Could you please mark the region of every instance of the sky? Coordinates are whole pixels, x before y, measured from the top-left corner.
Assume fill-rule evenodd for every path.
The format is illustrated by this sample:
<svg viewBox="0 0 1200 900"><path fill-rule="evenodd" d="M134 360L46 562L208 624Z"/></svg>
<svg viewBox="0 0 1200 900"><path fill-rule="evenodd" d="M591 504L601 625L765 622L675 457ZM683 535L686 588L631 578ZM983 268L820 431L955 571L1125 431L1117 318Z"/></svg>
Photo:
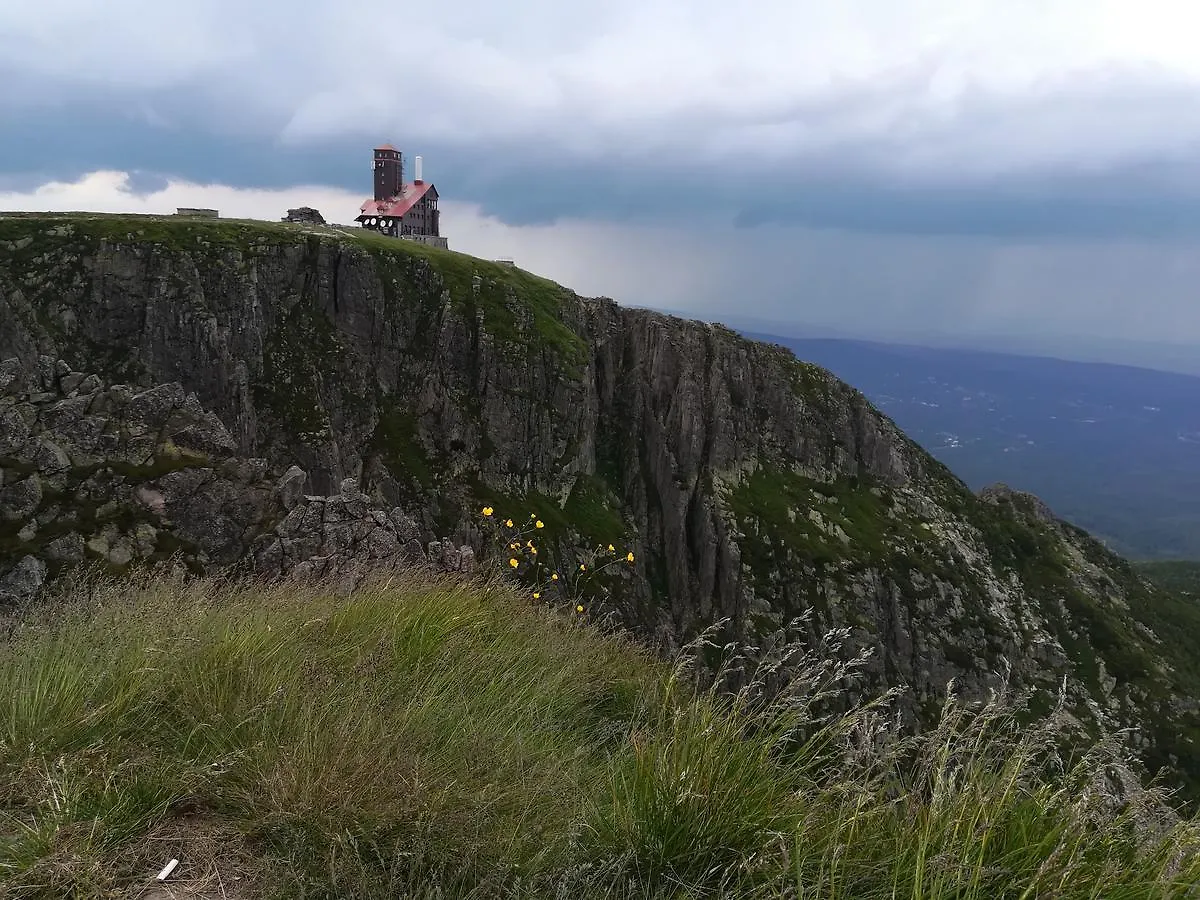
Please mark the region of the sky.
<svg viewBox="0 0 1200 900"><path fill-rule="evenodd" d="M1200 59L1200 5L1186 0L654 0L445 0L437 5L345 0L105 0L0 1L0 209L173 210L177 205L214 206L224 214L276 219L298 204L318 207L329 221L350 222L370 189L370 149L386 141L424 159L425 174L442 195L443 230L454 248L486 257L504 256L587 294L787 334L829 334L920 342L1036 346L1043 352L1149 363L1200 355Z"/></svg>

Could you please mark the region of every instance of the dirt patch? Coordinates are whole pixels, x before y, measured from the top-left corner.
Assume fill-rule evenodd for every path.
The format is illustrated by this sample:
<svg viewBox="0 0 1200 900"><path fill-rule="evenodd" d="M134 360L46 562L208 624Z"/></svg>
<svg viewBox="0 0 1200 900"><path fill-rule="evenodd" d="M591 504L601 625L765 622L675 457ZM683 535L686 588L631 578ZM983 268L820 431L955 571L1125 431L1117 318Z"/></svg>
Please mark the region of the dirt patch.
<svg viewBox="0 0 1200 900"><path fill-rule="evenodd" d="M233 826L200 815L166 821L155 827L139 844L137 857L146 867L145 881L127 891L124 896L138 900L251 900L260 896L261 862L257 862L246 846L243 835ZM164 882L158 881L156 876L172 858L180 861Z"/></svg>

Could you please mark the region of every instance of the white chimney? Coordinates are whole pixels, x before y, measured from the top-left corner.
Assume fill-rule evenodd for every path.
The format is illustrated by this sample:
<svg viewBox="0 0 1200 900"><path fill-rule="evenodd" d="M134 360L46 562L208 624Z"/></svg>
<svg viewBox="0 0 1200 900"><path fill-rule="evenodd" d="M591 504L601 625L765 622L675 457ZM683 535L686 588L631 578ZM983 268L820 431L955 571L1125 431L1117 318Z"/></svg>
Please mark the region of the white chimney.
<svg viewBox="0 0 1200 900"><path fill-rule="evenodd" d="M414 180L418 183L422 182L422 157L419 155L415 157L414 164Z"/></svg>

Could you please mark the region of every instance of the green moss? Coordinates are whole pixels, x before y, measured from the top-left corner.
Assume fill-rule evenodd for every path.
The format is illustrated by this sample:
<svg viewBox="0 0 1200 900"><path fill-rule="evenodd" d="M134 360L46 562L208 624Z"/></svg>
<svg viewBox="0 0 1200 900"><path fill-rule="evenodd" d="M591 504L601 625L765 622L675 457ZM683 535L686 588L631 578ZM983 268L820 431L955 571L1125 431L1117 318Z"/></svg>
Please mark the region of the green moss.
<svg viewBox="0 0 1200 900"><path fill-rule="evenodd" d="M997 504L976 500L971 511L971 521L978 527L994 561L1002 567L1016 571L1029 588L1036 590L1061 585L1069 575L1069 568L1062 555L1061 540L1048 529L1036 527L1003 499Z"/></svg>
<svg viewBox="0 0 1200 900"><path fill-rule="evenodd" d="M8 252L35 255L53 249L85 242L103 241L116 244L135 244L152 243L174 250L192 250L221 247L245 250L260 246L292 243L305 237L305 226L254 220L212 219L151 215L70 213L66 214L29 214L0 216L0 241L19 242L32 235L35 240L23 249Z"/></svg>
<svg viewBox="0 0 1200 900"><path fill-rule="evenodd" d="M827 371L812 363L793 358L787 361L785 368L791 380L793 390L795 394L805 400L826 402L830 400L833 378ZM788 356L792 356L791 351L786 351Z"/></svg>
<svg viewBox="0 0 1200 900"><path fill-rule="evenodd" d="M428 457L420 441L417 419L411 411L402 407L395 398L387 398L380 403L379 420L370 442L371 451L377 453L394 478L402 482L416 482L420 487L427 488L433 484L433 471Z"/></svg>
<svg viewBox="0 0 1200 900"><path fill-rule="evenodd" d="M153 480L182 469L211 466L211 460L206 454L179 448L172 444L165 444L158 447L152 461L144 464L136 464L118 460L110 460L100 466L77 470L80 474L102 468L129 479L137 481Z"/></svg>
<svg viewBox="0 0 1200 900"><path fill-rule="evenodd" d="M760 539L749 541L742 549L753 569L769 569L780 552L819 566L834 566L850 561L878 564L888 560L919 569L930 557L919 550L926 540L913 522L894 512L887 492L865 477L848 477L827 483L774 467L762 467L731 494L730 507L742 528ZM839 527L848 540L830 533L809 516L814 513L830 528Z"/></svg>
<svg viewBox="0 0 1200 900"><path fill-rule="evenodd" d="M624 542L627 536L627 530L620 513L620 501L602 478L584 475L577 478L563 511L563 517L572 529L590 541L604 545Z"/></svg>
<svg viewBox="0 0 1200 900"><path fill-rule="evenodd" d="M326 378L341 368L338 364L345 350L338 340L328 319L311 300L301 299L271 333L264 348L262 377L254 385L255 403L270 411L289 433L308 443L319 442L328 436L330 425L324 399Z"/></svg>
<svg viewBox="0 0 1200 900"><path fill-rule="evenodd" d="M1140 683L1159 691L1153 660L1142 637L1134 630L1132 617L1118 607L1099 600L1078 587L1072 565L1065 555L1062 536L1051 526L1036 519L1030 501L1019 496L1011 500L1003 497L996 503L976 501L972 516L998 566L1016 573L1073 662L1079 677L1098 690L1101 658L1108 673L1124 684ZM1135 598L1141 591L1132 580L1123 585L1124 593ZM1083 534L1073 536L1084 550L1091 539ZM1120 566L1104 565L1107 571L1120 573Z"/></svg>
<svg viewBox="0 0 1200 900"><path fill-rule="evenodd" d="M1180 560L1141 562L1138 567L1142 573L1158 586L1181 597L1192 598L1192 606L1200 612L1200 562Z"/></svg>
<svg viewBox="0 0 1200 900"><path fill-rule="evenodd" d="M12 472L21 477L35 473L38 469L33 464L10 457L0 456L0 469L6 470Z"/></svg>
<svg viewBox="0 0 1200 900"><path fill-rule="evenodd" d="M152 460L140 464L119 460L73 467L60 475L61 482L42 479L42 501L35 515L52 507L60 510L54 518L38 527L31 540L21 540L18 536L26 521L0 523L0 558L13 560L31 553L37 554L56 539L74 533L87 537L111 525L128 534L143 523L155 526L158 537L156 550L147 562L160 561L178 552L194 552L196 548L190 543L171 535L161 528L162 524L150 511L133 502L111 503L113 482L120 480L130 484L141 484L184 469L209 466L211 461L204 455L166 444L159 446ZM122 575L142 564L136 561L124 566L113 565L107 558L88 549L86 555L109 575ZM15 460L0 458L0 469L22 475L30 475L33 467ZM49 566L53 576L63 565L51 562Z"/></svg>
<svg viewBox="0 0 1200 900"><path fill-rule="evenodd" d="M493 506L498 516L523 521L532 515L544 521L543 541L554 542L565 540L576 546L581 541L587 546L623 543L628 539L629 531L622 518L620 501L605 481L597 476L582 475L577 478L570 494L562 505L555 499L537 491L506 492L486 484L477 478L471 480L471 495L479 506Z"/></svg>
<svg viewBox="0 0 1200 900"><path fill-rule="evenodd" d="M1154 664L1138 635L1134 633L1128 618L1100 606L1095 599L1079 590L1068 590L1065 597L1066 607L1087 634L1090 646L1103 658L1107 671L1121 683L1131 683L1140 681L1150 676L1154 670Z"/></svg>
<svg viewBox="0 0 1200 900"><path fill-rule="evenodd" d="M385 270L399 267L406 272L408 282L417 283L411 263L423 261L436 272L452 306L463 314L468 321L482 320L483 326L502 348L517 349L521 355L547 350L566 366L576 369L586 358L586 346L582 338L563 322L564 305L574 300L574 295L561 285L514 267L502 265L460 253L386 237L365 230L351 235L344 235L344 239L367 249ZM476 276L481 280L477 289L474 283Z"/></svg>

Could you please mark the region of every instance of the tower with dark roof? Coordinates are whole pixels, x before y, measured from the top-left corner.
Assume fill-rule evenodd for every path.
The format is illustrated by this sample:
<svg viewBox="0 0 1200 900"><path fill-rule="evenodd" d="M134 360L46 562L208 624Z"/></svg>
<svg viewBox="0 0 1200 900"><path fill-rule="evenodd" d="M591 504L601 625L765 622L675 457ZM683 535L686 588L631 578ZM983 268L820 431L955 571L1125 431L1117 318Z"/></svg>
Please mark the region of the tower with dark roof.
<svg viewBox="0 0 1200 900"><path fill-rule="evenodd" d="M374 149L374 200L385 201L400 196L403 191L403 158L401 152L388 143Z"/></svg>

